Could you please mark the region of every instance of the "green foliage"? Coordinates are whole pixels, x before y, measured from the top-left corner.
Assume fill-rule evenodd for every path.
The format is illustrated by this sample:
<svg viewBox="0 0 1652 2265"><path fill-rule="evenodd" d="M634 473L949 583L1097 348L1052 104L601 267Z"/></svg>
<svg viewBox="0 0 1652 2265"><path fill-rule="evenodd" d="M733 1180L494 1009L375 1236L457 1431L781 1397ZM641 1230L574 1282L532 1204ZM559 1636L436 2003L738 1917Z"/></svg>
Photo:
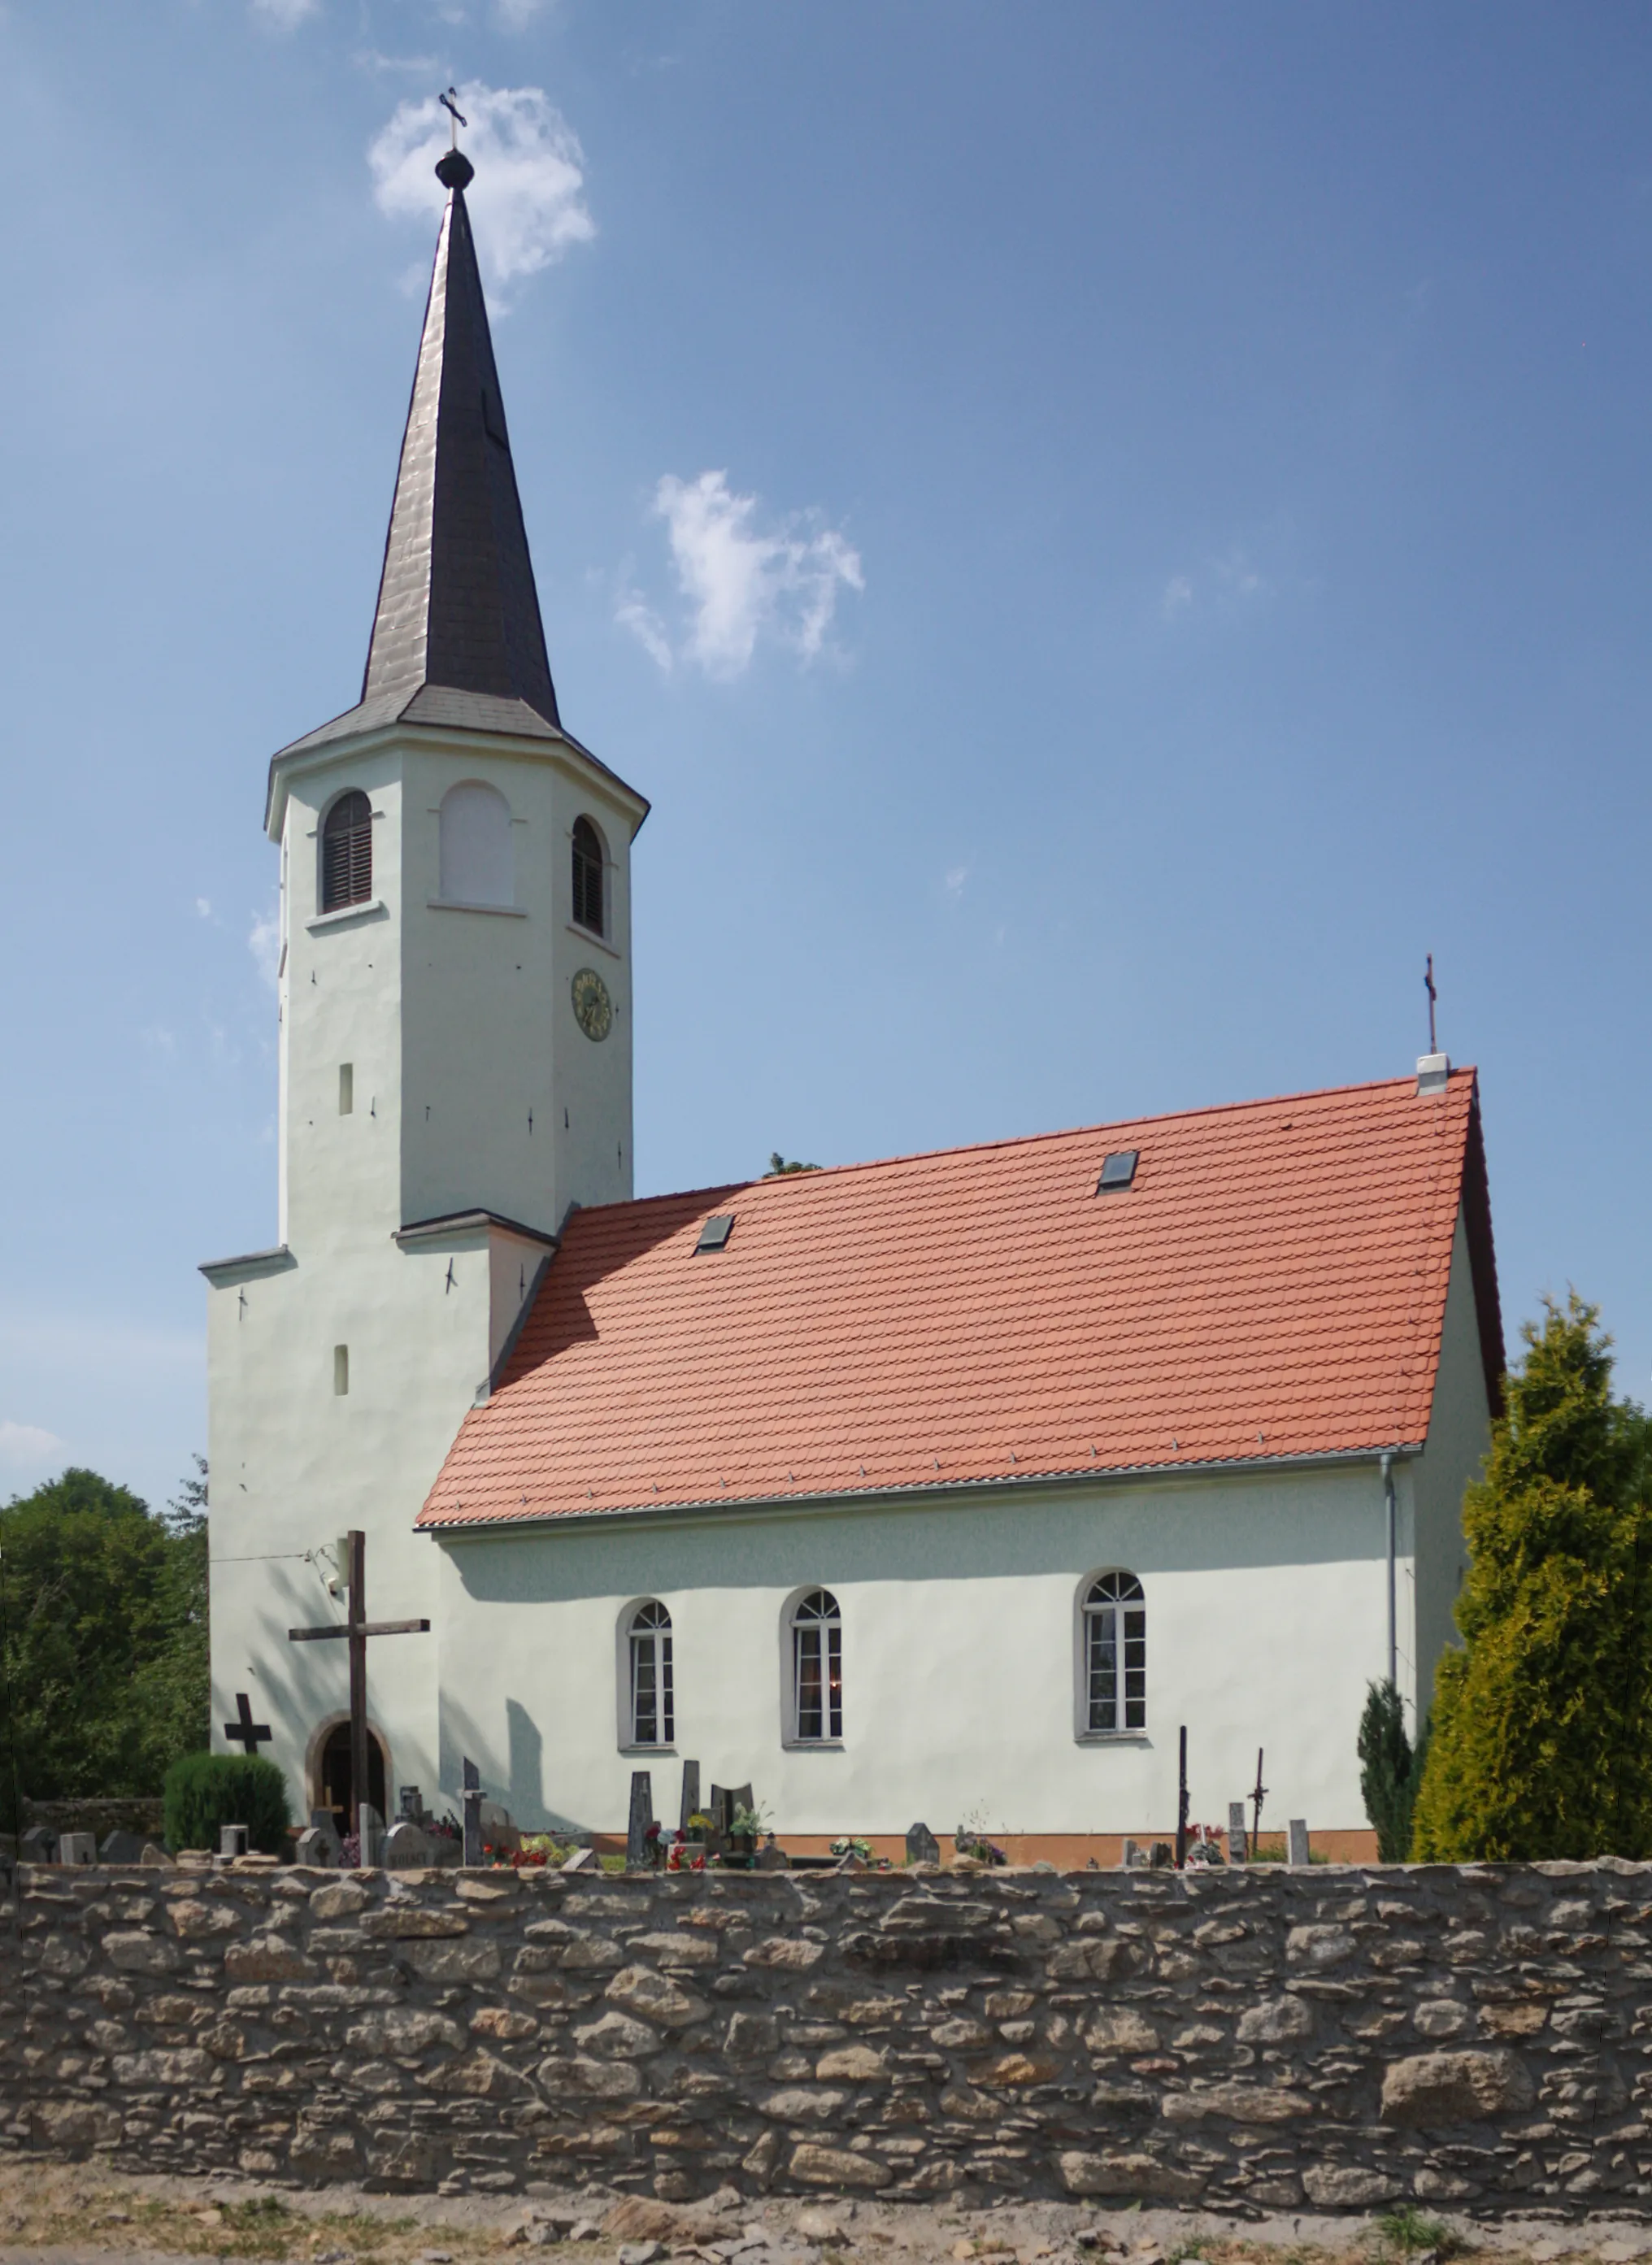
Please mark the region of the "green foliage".
<svg viewBox="0 0 1652 2265"><path fill-rule="evenodd" d="M164 1785L164 1827L168 1848L219 1848L219 1827L229 1823L247 1825L250 1847L272 1854L282 1854L291 1818L285 1775L275 1764L261 1758L202 1752L182 1755L167 1772Z"/></svg>
<svg viewBox="0 0 1652 2265"><path fill-rule="evenodd" d="M791 1175L816 1171L821 1169L818 1164L796 1161L788 1161L778 1152L772 1152L765 1177Z"/></svg>
<svg viewBox="0 0 1652 2265"><path fill-rule="evenodd" d="M0 1508L0 1762L25 1795L39 1799L156 1793L175 1754L206 1743L207 1733L207 1554L204 1463L168 1516L155 1517L137 1496L88 1470L76 1468Z"/></svg>
<svg viewBox="0 0 1652 2265"><path fill-rule="evenodd" d="M1377 1831L1379 1861L1403 1862L1410 1853L1415 1808L1423 1777L1430 1734L1426 1724L1415 1752L1405 1729L1402 1702L1393 1683L1371 1683L1357 1740L1362 1797L1368 1819Z"/></svg>
<svg viewBox="0 0 1652 2265"><path fill-rule="evenodd" d="M1459 2255L1470 2245L1444 2221L1420 2211L1408 2203L1376 2218L1373 2228L1379 2254L1403 2259L1428 2252L1445 2261Z"/></svg>
<svg viewBox="0 0 1652 2265"><path fill-rule="evenodd" d="M1436 1676L1433 1738L1416 1808L1412 1854L1423 1861L1530 1861L1652 1856L1652 1652L1648 1641L1652 1600L1652 1516L1648 1504L1648 1421L1641 1409L1612 1397L1610 1339L1599 1329L1597 1311L1572 1295L1564 1309L1549 1301L1541 1327L1525 1324L1525 1360L1507 1382L1507 1409L1496 1424L1485 1480L1469 1489L1464 1511L1472 1562L1455 1613L1466 1648L1445 1654Z"/></svg>

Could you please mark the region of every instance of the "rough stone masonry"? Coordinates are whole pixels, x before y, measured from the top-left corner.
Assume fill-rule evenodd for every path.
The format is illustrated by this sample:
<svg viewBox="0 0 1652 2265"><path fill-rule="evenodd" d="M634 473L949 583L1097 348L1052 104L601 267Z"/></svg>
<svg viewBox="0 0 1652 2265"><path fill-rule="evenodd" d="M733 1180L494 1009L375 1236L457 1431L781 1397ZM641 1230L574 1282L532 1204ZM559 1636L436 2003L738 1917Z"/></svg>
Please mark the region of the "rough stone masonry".
<svg viewBox="0 0 1652 2265"><path fill-rule="evenodd" d="M23 1868L0 1919L0 2146L99 2156L125 2167L502 2192L588 2181L681 2201L723 2186L762 2191L1178 2199L1216 2209L1363 2208L1402 2197L1469 2209L1652 2210L1652 1866L1597 1865L1127 1873L601 1875Z"/></svg>

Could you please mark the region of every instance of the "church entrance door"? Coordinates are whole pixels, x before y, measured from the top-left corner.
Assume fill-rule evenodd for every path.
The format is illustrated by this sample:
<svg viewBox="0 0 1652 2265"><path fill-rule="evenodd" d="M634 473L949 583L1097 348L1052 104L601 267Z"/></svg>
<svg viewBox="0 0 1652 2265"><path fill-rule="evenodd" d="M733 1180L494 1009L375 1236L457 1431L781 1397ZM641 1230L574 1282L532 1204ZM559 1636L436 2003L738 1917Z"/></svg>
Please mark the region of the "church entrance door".
<svg viewBox="0 0 1652 2265"><path fill-rule="evenodd" d="M319 1798L317 1805L331 1810L341 1839L350 1832L353 1799L350 1723L347 1719L335 1726L325 1740L319 1759ZM377 1735L368 1730L368 1785L366 1797L381 1818L388 1821L386 1801L387 1773L384 1749Z"/></svg>

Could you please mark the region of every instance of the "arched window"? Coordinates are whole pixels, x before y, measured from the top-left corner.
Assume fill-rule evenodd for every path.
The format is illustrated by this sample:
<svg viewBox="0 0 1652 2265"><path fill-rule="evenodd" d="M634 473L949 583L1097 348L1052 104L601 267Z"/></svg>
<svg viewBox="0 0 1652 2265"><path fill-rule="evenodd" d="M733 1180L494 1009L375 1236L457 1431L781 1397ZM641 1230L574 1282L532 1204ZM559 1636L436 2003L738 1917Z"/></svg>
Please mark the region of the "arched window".
<svg viewBox="0 0 1652 2265"><path fill-rule="evenodd" d="M329 811L323 826L321 910L323 914L372 899L371 809L366 794L353 790L340 796Z"/></svg>
<svg viewBox="0 0 1652 2265"><path fill-rule="evenodd" d="M672 1621L667 1609L658 1601L651 1600L641 1605L631 1616L629 1633L630 1675L630 1744L636 1745L670 1745L674 1737Z"/></svg>
<svg viewBox="0 0 1652 2265"><path fill-rule="evenodd" d="M1110 1571L1098 1576L1088 1587L1083 1599L1082 1722L1091 1734L1139 1730L1146 1728L1146 1654L1144 1590L1139 1579L1126 1571Z"/></svg>
<svg viewBox="0 0 1652 2265"><path fill-rule="evenodd" d="M578 817L572 829L572 888L574 921L599 936L605 934L604 859L601 840L588 817Z"/></svg>
<svg viewBox="0 0 1652 2265"><path fill-rule="evenodd" d="M841 1619L837 1601L830 1591L819 1588L807 1592L792 1609L791 1622L794 1736L798 1742L833 1742L842 1738Z"/></svg>
<svg viewBox="0 0 1652 2265"><path fill-rule="evenodd" d="M508 907L515 902L511 812L504 796L489 784L468 781L452 787L443 797L440 813L439 894L444 902Z"/></svg>

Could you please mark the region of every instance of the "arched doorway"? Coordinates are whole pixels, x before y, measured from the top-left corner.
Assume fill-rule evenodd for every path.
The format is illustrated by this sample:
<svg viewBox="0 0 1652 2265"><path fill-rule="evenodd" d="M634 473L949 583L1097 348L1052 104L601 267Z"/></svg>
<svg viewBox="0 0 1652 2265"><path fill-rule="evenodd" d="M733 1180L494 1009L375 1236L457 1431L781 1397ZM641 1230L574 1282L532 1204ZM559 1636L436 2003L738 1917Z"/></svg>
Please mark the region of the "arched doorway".
<svg viewBox="0 0 1652 2265"><path fill-rule="evenodd" d="M350 1725L347 1718L335 1725L324 1738L316 1764L317 1806L331 1809L340 1838L349 1833L353 1795ZM382 1819L387 1819L386 1796L387 1773L385 1750L376 1733L368 1729L368 1784L367 1798Z"/></svg>

